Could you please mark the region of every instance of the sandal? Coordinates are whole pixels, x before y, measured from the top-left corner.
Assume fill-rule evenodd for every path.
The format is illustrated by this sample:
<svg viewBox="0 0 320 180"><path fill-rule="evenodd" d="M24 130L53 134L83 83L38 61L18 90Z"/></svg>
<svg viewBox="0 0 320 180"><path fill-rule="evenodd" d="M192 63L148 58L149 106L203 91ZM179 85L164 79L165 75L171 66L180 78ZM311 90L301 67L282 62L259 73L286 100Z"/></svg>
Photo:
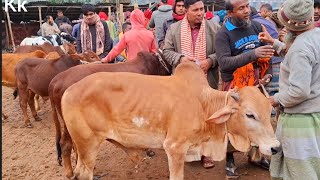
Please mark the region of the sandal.
<svg viewBox="0 0 320 180"><path fill-rule="evenodd" d="M201 160L203 167L207 169L212 168L215 166L214 161L209 157L202 156Z"/></svg>

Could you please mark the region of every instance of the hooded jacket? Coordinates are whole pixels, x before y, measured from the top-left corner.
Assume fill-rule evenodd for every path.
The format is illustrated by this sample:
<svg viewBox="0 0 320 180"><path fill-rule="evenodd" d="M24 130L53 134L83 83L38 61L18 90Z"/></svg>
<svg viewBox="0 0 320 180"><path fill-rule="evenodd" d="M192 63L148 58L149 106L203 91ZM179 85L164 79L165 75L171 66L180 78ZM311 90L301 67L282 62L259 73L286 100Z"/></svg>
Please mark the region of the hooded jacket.
<svg viewBox="0 0 320 180"><path fill-rule="evenodd" d="M160 39L162 31L163 25L163 24L167 19L172 18L172 6L170 5L163 5L159 7L157 11L153 12L152 15L151 19L149 23L149 27L151 28L155 28L155 34L157 39L157 43Z"/></svg>
<svg viewBox="0 0 320 180"><path fill-rule="evenodd" d="M128 59L129 61L135 59L137 55L138 52L143 51L147 51L151 53L155 53L156 51L156 45L155 38L152 32L148 30L144 27L145 19L144 15L142 11L138 9L132 11L130 18L132 29L124 34L117 45L112 49L106 58L101 61L104 62L110 62L114 59L115 59L125 48L127 53Z"/></svg>

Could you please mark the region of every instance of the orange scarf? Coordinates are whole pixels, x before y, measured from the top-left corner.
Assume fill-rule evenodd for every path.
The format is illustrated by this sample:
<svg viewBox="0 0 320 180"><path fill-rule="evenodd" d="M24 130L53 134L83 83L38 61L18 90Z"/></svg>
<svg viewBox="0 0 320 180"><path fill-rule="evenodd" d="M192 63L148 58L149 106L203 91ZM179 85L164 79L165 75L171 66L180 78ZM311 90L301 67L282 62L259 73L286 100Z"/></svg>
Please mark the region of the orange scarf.
<svg viewBox="0 0 320 180"><path fill-rule="evenodd" d="M260 71L259 76L261 77L255 77L253 63L250 63L237 69L233 74L233 79L230 87L232 88L236 87L241 88L247 86L254 86L256 81L256 79L262 78L264 77L269 66L269 62L270 58L258 58L257 63L260 68Z"/></svg>
<svg viewBox="0 0 320 180"><path fill-rule="evenodd" d="M202 21L197 39L196 38L195 49L193 53L193 46L191 34L191 28L189 24L186 16L182 19L181 28L181 50L182 54L193 58L201 61L206 59L206 34L205 30L206 28L205 19Z"/></svg>

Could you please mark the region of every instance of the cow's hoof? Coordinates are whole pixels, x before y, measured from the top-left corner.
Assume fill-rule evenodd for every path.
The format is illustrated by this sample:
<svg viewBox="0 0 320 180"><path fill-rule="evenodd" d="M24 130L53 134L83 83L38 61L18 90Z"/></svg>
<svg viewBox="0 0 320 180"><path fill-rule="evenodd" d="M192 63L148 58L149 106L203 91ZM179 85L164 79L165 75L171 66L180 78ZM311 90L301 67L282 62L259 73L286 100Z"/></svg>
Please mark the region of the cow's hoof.
<svg viewBox="0 0 320 180"><path fill-rule="evenodd" d="M60 167L61 165L62 167L62 158L60 156L57 160Z"/></svg>
<svg viewBox="0 0 320 180"><path fill-rule="evenodd" d="M23 127L32 128L33 128L33 125L31 123L27 123L23 125Z"/></svg>
<svg viewBox="0 0 320 180"><path fill-rule="evenodd" d="M42 119L38 116L36 116L35 119L35 121L41 121Z"/></svg>

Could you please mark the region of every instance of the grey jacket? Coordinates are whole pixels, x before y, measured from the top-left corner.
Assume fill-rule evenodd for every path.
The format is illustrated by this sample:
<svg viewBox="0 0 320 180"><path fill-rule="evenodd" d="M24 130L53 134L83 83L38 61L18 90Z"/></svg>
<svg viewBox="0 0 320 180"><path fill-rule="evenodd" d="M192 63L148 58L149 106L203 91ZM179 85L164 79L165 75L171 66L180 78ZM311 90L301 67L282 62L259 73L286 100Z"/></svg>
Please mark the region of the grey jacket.
<svg viewBox="0 0 320 180"><path fill-rule="evenodd" d="M153 12L149 23L149 27L151 28L155 28L156 42L158 43L160 39L162 33L163 24L167 19L172 18L172 6L170 5L163 5L159 7L158 10Z"/></svg>
<svg viewBox="0 0 320 180"><path fill-rule="evenodd" d="M178 21L170 26L166 34L165 40L165 44L163 49L163 53L166 60L171 64L173 68L173 72L174 72L174 68L180 63L180 58L182 57L181 50L181 31L180 33L181 26L181 22L183 21ZM217 32L220 27L216 24L211 23L206 20L205 19L206 27L206 48L207 46L206 53L207 57L211 60L213 65L212 66L208 71L208 79L209 85L213 88L217 89L218 87L219 76L218 73L218 67L217 58L215 52L215 36Z"/></svg>
<svg viewBox="0 0 320 180"><path fill-rule="evenodd" d="M277 101L283 106L286 113L316 113L320 112L320 52L320 48L319 44L320 40L320 28L315 28L312 30L310 30L299 35L294 41L287 53L284 60L281 64L280 68L279 93L274 95L276 101Z"/></svg>

